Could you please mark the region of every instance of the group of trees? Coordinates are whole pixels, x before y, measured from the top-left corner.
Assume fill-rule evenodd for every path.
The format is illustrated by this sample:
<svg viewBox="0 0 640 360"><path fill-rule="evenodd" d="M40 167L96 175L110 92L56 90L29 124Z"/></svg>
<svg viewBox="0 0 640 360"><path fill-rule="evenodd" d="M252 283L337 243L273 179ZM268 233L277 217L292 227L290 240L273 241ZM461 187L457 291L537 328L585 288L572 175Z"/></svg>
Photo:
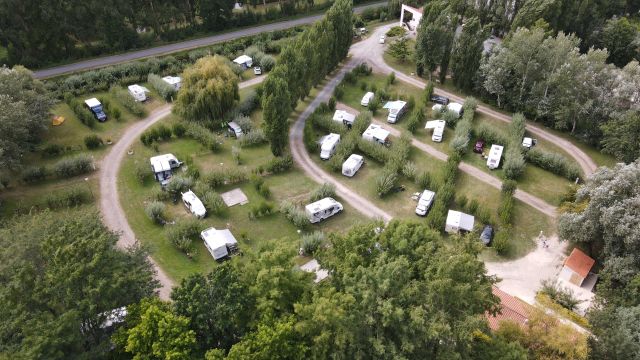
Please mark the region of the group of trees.
<svg viewBox="0 0 640 360"><path fill-rule="evenodd" d="M40 81L34 80L30 72L21 66L17 66L12 69L5 67L0 67L0 167L14 169L18 168L22 163L23 155L34 147L40 140L42 133L46 131L49 120L49 112L55 101L46 90Z"/></svg>
<svg viewBox="0 0 640 360"><path fill-rule="evenodd" d="M558 229L561 237L587 250L603 267L599 272L599 280L594 308L589 314L589 319L593 328L593 337L589 343L593 359L637 359L640 353L640 261L637 255L640 247L640 159L627 165L619 164L612 168L600 168L577 192L572 202L563 205L564 212L559 219Z"/></svg>
<svg viewBox="0 0 640 360"><path fill-rule="evenodd" d="M288 131L288 116L299 100L305 98L313 86L320 82L347 54L353 34L352 17L352 0L336 0L323 19L313 24L282 50L278 63L271 72L263 84L262 107L264 111L264 117L266 133L271 145L272 153L277 156L282 155L287 143Z"/></svg>

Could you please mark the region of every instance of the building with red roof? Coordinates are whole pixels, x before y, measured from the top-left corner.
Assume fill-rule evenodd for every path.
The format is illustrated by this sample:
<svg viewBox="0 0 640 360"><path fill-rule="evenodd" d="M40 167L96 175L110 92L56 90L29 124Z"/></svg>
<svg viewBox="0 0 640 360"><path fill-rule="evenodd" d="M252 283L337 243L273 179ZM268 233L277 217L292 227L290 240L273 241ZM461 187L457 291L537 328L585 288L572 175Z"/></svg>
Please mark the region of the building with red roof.
<svg viewBox="0 0 640 360"><path fill-rule="evenodd" d="M494 285L492 288L492 293L500 299L500 310L494 315L487 313L486 316L491 330L494 331L500 327L500 322L507 320L512 321L522 326L526 325L528 321L529 312L525 303L517 298L503 291Z"/></svg>
<svg viewBox="0 0 640 360"><path fill-rule="evenodd" d="M577 248L574 248L569 257L565 260L564 265L559 275L559 278L572 284L580 287L589 275L591 270L596 261Z"/></svg>

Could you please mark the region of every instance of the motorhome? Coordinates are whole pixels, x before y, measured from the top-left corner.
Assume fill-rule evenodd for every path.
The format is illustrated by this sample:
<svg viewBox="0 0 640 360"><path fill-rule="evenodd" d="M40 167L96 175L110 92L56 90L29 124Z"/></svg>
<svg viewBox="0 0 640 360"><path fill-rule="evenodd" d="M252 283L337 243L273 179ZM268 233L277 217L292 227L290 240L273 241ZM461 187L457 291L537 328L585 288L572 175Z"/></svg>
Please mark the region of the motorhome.
<svg viewBox="0 0 640 360"><path fill-rule="evenodd" d="M432 137L432 141L437 142L441 142L443 139L444 130L447 123L443 120L433 120L431 121L427 121L425 128L426 129L433 129Z"/></svg>
<svg viewBox="0 0 640 360"><path fill-rule="evenodd" d="M332 157L340 141L340 134L331 133L324 138L322 142L321 149L320 158L323 160L327 160Z"/></svg>
<svg viewBox="0 0 640 360"><path fill-rule="evenodd" d="M165 154L156 156L150 158L151 167L154 174L155 179L160 182L161 185L164 186L168 183L172 175L173 169L178 168L182 163L172 154Z"/></svg>
<svg viewBox="0 0 640 360"><path fill-rule="evenodd" d="M439 112L446 111L450 111L456 113L460 118L463 114L463 105L455 102L451 102L447 105L437 104L432 107L432 110Z"/></svg>
<svg viewBox="0 0 640 360"><path fill-rule="evenodd" d="M238 138L242 137L244 134L242 128L236 123L232 121L227 124L228 132L231 136Z"/></svg>
<svg viewBox="0 0 640 360"><path fill-rule="evenodd" d="M179 90L181 87L181 79L180 77L166 76L161 79L170 85L174 87L175 90Z"/></svg>
<svg viewBox="0 0 640 360"><path fill-rule="evenodd" d="M407 107L407 103L404 101L398 100L396 101L391 101L386 103L383 107L384 109L388 109L389 113L387 118L387 122L393 124L397 122L406 111Z"/></svg>
<svg viewBox="0 0 640 360"><path fill-rule="evenodd" d="M332 119L337 122L340 122L349 127L351 127L355 121L356 115L355 115L343 110L336 110Z"/></svg>
<svg viewBox="0 0 640 360"><path fill-rule="evenodd" d="M470 215L458 211L450 210L449 209L446 221L445 231L450 234L462 232L469 232L473 230L474 225L475 221L474 216Z"/></svg>
<svg viewBox="0 0 640 360"><path fill-rule="evenodd" d="M379 143L385 145L388 143L388 139L390 134L389 131L385 130L380 125L372 124L363 132L362 137L366 140Z"/></svg>
<svg viewBox="0 0 640 360"><path fill-rule="evenodd" d="M434 201L435 196L435 192L428 190L424 190L418 199L418 203L415 210L415 213L420 216L426 216L432 205Z"/></svg>
<svg viewBox="0 0 640 360"><path fill-rule="evenodd" d="M361 167L364 163L364 159L363 156L355 154L351 154L347 160L343 163L342 168L342 175L349 177L353 177Z"/></svg>
<svg viewBox="0 0 640 360"><path fill-rule="evenodd" d="M206 248L215 260L221 260L238 251L238 243L232 233L227 229L218 230L212 227L210 227L201 232L200 236L203 241Z"/></svg>
<svg viewBox="0 0 640 360"><path fill-rule="evenodd" d="M91 98L84 101L86 106L91 112L98 121L103 122L107 120L107 116L104 111L102 105L98 99L96 98Z"/></svg>
<svg viewBox="0 0 640 360"><path fill-rule="evenodd" d="M181 193L183 202L186 208L194 215L198 218L204 218L206 215L206 211L205 207L199 198L195 194L192 190L190 190L184 193Z"/></svg>
<svg viewBox="0 0 640 360"><path fill-rule="evenodd" d="M361 105L367 107L374 96L374 93L372 92L367 92L363 97L361 101Z"/></svg>
<svg viewBox="0 0 640 360"><path fill-rule="evenodd" d="M150 91L146 88L137 84L133 84L128 86L128 91L131 96L138 102L143 102L147 100L147 94Z"/></svg>
<svg viewBox="0 0 640 360"><path fill-rule="evenodd" d="M342 204L338 202L334 199L330 197L327 197L305 206L305 212L308 218L311 223L317 223L334 215L337 214L343 210Z"/></svg>
<svg viewBox="0 0 640 360"><path fill-rule="evenodd" d="M496 169L499 167L503 150L503 146L494 144L492 144L489 154L487 158L487 165L491 170Z"/></svg>

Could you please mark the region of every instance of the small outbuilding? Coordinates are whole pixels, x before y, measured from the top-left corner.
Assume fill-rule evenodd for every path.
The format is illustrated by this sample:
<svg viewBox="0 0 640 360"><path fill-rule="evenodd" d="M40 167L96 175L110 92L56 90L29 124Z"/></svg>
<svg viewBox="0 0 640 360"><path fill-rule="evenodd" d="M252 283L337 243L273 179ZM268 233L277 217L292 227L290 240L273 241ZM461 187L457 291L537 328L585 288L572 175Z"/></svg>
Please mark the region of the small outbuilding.
<svg viewBox="0 0 640 360"><path fill-rule="evenodd" d="M212 227L211 227L201 232L201 237L204 242L205 246L215 260L222 260L238 250L238 243L232 233L227 229L218 230Z"/></svg>
<svg viewBox="0 0 640 360"><path fill-rule="evenodd" d="M159 181L162 186L165 186L168 182L171 176L174 169L179 167L183 164L172 154L164 154L156 156L150 158L150 164L156 180Z"/></svg>
<svg viewBox="0 0 640 360"><path fill-rule="evenodd" d="M588 276L596 261L577 248L574 248L569 257L565 260L564 265L559 275L559 278L570 283L580 287Z"/></svg>
<svg viewBox="0 0 640 360"><path fill-rule="evenodd" d="M343 110L336 110L333 117L333 121L340 122L349 127L351 127L355 121L356 115L355 115Z"/></svg>
<svg viewBox="0 0 640 360"><path fill-rule="evenodd" d="M204 218L206 215L206 209L201 201L195 194L192 190L190 190L184 193L181 193L183 202L186 208L194 215L198 218Z"/></svg>
<svg viewBox="0 0 640 360"><path fill-rule="evenodd" d="M161 79L164 81L175 88L177 90L179 90L181 86L181 79L180 77L166 76Z"/></svg>
<svg viewBox="0 0 640 360"><path fill-rule="evenodd" d="M461 231L465 232L469 232L473 230L474 225L475 221L474 216L470 215L457 211L453 210L449 210L446 221L445 230L448 233L458 233Z"/></svg>
<svg viewBox="0 0 640 360"><path fill-rule="evenodd" d="M386 130L380 126L375 124L372 124L363 132L362 137L366 140L383 144L387 144L390 132Z"/></svg>
<svg viewBox="0 0 640 360"><path fill-rule="evenodd" d="M244 69L248 69L249 68L253 65L253 61L252 58L247 55L242 55L233 60L234 63L240 66Z"/></svg>

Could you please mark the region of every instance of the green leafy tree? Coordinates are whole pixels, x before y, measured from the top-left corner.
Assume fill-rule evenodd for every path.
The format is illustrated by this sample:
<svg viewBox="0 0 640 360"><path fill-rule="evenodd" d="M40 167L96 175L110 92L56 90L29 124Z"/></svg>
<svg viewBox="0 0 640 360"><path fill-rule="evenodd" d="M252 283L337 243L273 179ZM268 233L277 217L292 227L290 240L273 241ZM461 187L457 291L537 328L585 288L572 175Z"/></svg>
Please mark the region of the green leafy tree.
<svg viewBox="0 0 640 360"><path fill-rule="evenodd" d="M484 34L485 34L480 23L479 19L474 17L466 19L464 28L459 38L456 40L451 61L452 63L451 69L455 85L464 90L469 91L473 89L475 82L476 74L480 66L480 61L482 57Z"/></svg>
<svg viewBox="0 0 640 360"><path fill-rule="evenodd" d="M601 39L601 46L607 49L609 53L608 61L613 63L620 68L624 66L638 56L638 30L636 26L630 23L625 16L620 18L613 18L608 20L602 30Z"/></svg>
<svg viewBox="0 0 640 360"><path fill-rule="evenodd" d="M264 89L262 101L263 115L265 125L266 135L269 140L272 152L274 156L279 156L283 155L287 143L289 126L288 117L291 111L289 91L286 81L280 77L275 76L271 76L264 82Z"/></svg>
<svg viewBox="0 0 640 360"><path fill-rule="evenodd" d="M209 30L221 30L226 28L226 27L232 19L232 10L235 2L228 0L197 0L198 7L200 16L202 17L204 27Z"/></svg>
<svg viewBox="0 0 640 360"><path fill-rule="evenodd" d="M219 55L202 57L192 66L186 69L182 76L182 85L177 97L174 109L175 113L187 120L213 124L221 126L223 122L223 115L234 106L235 101L239 99L238 86L238 78L228 65L226 60Z"/></svg>
<svg viewBox="0 0 640 360"><path fill-rule="evenodd" d="M448 64L449 53L451 50L451 44L453 37L452 21L448 12L444 12L436 18L434 22L425 21L421 21L418 30L418 34L416 42L416 63L418 67L418 74L422 73L421 69L427 70L429 74L429 80L431 80L433 72L446 61Z"/></svg>
<svg viewBox="0 0 640 360"><path fill-rule="evenodd" d="M389 47L388 51L390 55L397 59L401 62L405 62L409 57L410 53L408 46L408 38L402 37L392 43Z"/></svg>
<svg viewBox="0 0 640 360"><path fill-rule="evenodd" d="M295 319L292 315L273 322L262 323L258 325L257 329L241 341L232 347L227 357L228 360L242 360L246 359L265 360L284 360L305 359L306 346L295 330Z"/></svg>
<svg viewBox="0 0 640 360"><path fill-rule="evenodd" d="M603 148L603 152L613 155L619 160L629 163L640 157L640 142L637 140L640 139L640 113L631 110L622 114L616 115L613 119L602 125L603 137L602 144Z"/></svg>

